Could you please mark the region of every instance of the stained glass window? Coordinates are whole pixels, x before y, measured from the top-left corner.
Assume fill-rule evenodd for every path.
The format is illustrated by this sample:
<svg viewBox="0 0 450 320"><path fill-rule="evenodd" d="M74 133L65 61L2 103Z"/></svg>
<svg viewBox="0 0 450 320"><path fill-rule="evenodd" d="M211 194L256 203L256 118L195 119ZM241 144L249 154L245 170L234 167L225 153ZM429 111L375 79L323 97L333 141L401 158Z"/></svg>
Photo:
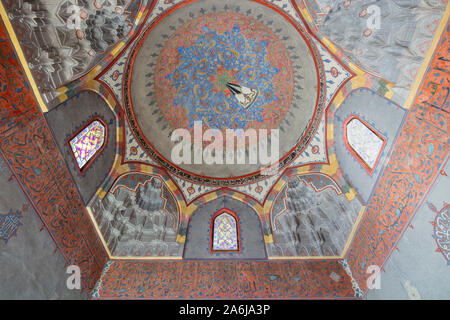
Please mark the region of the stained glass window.
<svg viewBox="0 0 450 320"><path fill-rule="evenodd" d="M382 150L385 141L380 134L379 134L358 119L353 117L347 124L346 130L347 134L347 140L350 147L353 151L363 162L369 169L373 169Z"/></svg>
<svg viewBox="0 0 450 320"><path fill-rule="evenodd" d="M231 215L227 213L223 213L215 217L213 224L213 240L212 249L215 251L235 251L239 250L238 239L237 222L235 218Z"/></svg>
<svg viewBox="0 0 450 320"><path fill-rule="evenodd" d="M70 145L73 153L77 162L79 168L82 169L86 164L95 154L103 145L105 137L105 127L99 120L94 120L85 128L72 139L70 141Z"/></svg>

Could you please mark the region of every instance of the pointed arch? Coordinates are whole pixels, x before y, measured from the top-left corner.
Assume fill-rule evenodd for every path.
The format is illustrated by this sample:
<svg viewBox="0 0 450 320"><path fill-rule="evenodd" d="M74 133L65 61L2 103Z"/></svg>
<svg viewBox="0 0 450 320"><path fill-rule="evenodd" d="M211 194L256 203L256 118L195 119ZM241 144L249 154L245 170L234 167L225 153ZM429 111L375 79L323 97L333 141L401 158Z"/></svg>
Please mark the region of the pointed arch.
<svg viewBox="0 0 450 320"><path fill-rule="evenodd" d="M373 127L356 115L352 115L344 122L344 141L347 148L350 152L368 173L370 175L372 175L377 165L387 140Z"/></svg>
<svg viewBox="0 0 450 320"><path fill-rule="evenodd" d="M211 225L210 246L211 252L240 252L241 248L240 239L239 220L237 215L232 211L228 209L224 208L216 212L211 219Z"/></svg>
<svg viewBox="0 0 450 320"><path fill-rule="evenodd" d="M92 120L72 137L68 142L73 156L79 170L82 172L87 169L87 168L101 152L106 145L107 137L107 126L102 119L96 117Z"/></svg>

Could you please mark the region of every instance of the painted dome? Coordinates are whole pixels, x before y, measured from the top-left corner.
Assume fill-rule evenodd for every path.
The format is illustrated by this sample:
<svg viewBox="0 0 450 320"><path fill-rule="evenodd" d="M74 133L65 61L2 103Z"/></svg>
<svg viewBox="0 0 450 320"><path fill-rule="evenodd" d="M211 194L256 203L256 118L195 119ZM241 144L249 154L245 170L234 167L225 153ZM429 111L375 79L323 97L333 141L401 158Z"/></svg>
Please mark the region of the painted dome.
<svg viewBox="0 0 450 320"><path fill-rule="evenodd" d="M143 33L133 50L126 69L127 91L125 107L132 131L147 152L169 171L192 181L211 184L231 185L259 179L267 163L250 161L250 155L255 154L261 138L258 134L260 129L267 129L269 137L267 148L271 151L272 143L278 143L278 167L284 168L304 149L317 129L324 105L323 72L318 64L318 54L315 47L297 24L280 11L274 7L253 2L228 1L225 5L218 0L185 4L163 15ZM194 123L200 123L203 132L208 129L220 130L223 134L223 150L226 154L227 129L256 130L258 144L253 144L246 141L245 145L235 145L234 152L243 152L246 156L246 164L229 164L224 159L223 164L207 165L193 161L189 163L175 163L171 153L176 143L170 140L175 129L185 129L194 134ZM276 142L272 138L270 130L277 130L279 138Z"/></svg>

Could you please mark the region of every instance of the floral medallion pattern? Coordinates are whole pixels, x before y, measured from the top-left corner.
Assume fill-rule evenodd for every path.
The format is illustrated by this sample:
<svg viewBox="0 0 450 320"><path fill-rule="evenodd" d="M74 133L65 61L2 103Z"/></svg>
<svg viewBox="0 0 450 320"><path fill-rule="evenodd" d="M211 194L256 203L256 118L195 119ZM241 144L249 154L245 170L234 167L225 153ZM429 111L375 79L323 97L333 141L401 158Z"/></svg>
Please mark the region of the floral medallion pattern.
<svg viewBox="0 0 450 320"><path fill-rule="evenodd" d="M244 15L227 12L206 15L193 20L178 30L174 36L166 43L156 67L156 96L161 110L173 128L193 126L194 121L201 121L209 127L218 129L259 128L276 128L286 113L291 101L294 86L293 73L288 55L283 45L273 32L263 24ZM257 95L252 104L245 109L234 96L230 85L248 88Z"/></svg>

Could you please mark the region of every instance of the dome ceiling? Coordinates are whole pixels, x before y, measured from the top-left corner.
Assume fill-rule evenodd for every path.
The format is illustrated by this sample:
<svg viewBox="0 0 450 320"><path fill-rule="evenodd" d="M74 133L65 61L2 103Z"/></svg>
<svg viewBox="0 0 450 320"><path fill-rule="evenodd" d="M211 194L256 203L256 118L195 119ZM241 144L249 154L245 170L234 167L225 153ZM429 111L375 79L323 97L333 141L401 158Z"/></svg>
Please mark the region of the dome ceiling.
<svg viewBox="0 0 450 320"><path fill-rule="evenodd" d="M0 2L0 12L4 25L0 29L3 51L1 147L6 166L3 177L7 199L16 197L14 189L24 192L48 233L68 263L79 264L86 287L96 297L204 297L338 297L362 296L368 287L367 267L385 264L407 229L422 230L426 224L429 234L438 234L445 186L448 136L448 88L444 86L448 64L448 10L436 2L404 7L393 1L380 1L375 5L390 9L381 30L366 30L369 14L368 1L227 0L79 1L81 28L73 31L60 25L70 0L21 0ZM204 129L222 132L231 129L280 129L279 162L282 169L270 176L263 175L264 165L193 165L174 162L172 135L177 128L192 134L200 120ZM36 227L27 223L25 217L3 237L17 257L15 240L30 242ZM427 259L440 268L447 261L437 236L424 242L421 231L414 241L426 245ZM408 40L383 42L382 53L392 52L399 61L385 57L362 64L379 51L380 38L396 39L406 31L398 28L398 17L409 16ZM30 210L7 204L13 210L1 212L6 221ZM87 47L79 51L83 36L90 39L93 31L99 36ZM255 143L238 148L249 156L256 154ZM186 280L192 279L198 286L186 294ZM89 29L89 22L104 17L106 22ZM34 70L36 59L44 61L47 69ZM262 288L249 293L249 279ZM366 52L349 45L347 39L364 47ZM29 40L39 35L46 36L30 46ZM83 52L95 54L81 64ZM407 73L421 64L419 75ZM50 18L44 29L41 25L43 16ZM45 71L45 82L35 76ZM351 25L354 31L339 33ZM95 47L105 52L85 51Z"/></svg>
<svg viewBox="0 0 450 320"><path fill-rule="evenodd" d="M339 256L343 251L362 207L351 186L341 179L335 155L328 149L333 143L333 135L328 132L326 109L341 87L353 76L318 39L306 31L304 24L295 12L265 1L205 1L197 0L166 4L152 11L141 33L97 79L109 87L123 110L123 149L119 149L121 162L115 170L116 175L102 186L105 196L92 198L90 207L111 254L118 257L179 256L186 254L176 243L192 243L194 252L192 256L207 258L211 256L194 238L199 235L190 227L193 215L199 222L197 228L202 232L209 229L203 223L212 217L202 216L215 213L202 205L230 208L235 198L247 205L234 208L238 215L250 213L258 215L262 224L255 229L261 229L266 249L258 251L260 257L303 256ZM172 142L172 133L181 128L193 135L198 121L203 132L210 128L223 133L225 143L222 150L226 152L227 129L275 129L279 131L278 172L266 176L263 163L249 164L249 155L259 152L249 143L233 151L246 153L246 164L197 164L175 163L171 154L178 141ZM162 219L158 228L167 232L159 234L135 217L142 216L145 205L141 200L146 197L155 201L169 193L173 195L180 215L176 227L170 227ZM290 241L290 227L304 231L301 243ZM306 193L318 201L316 210L306 204ZM163 205L154 217L165 217L172 209ZM301 210L314 218L290 221ZM158 188L147 188L156 178L165 183ZM133 232L141 229L154 238L145 239ZM308 224L311 219L322 227L317 231ZM195 149L190 147L191 161L195 156ZM128 190L126 194L113 190ZM247 247L240 255L247 255ZM202 143L205 149L210 141ZM325 217L322 213L332 209Z"/></svg>
<svg viewBox="0 0 450 320"><path fill-rule="evenodd" d="M147 29L137 41L130 54L125 71L124 105L131 130L143 148L157 163L180 177L196 182L212 185L236 185L264 178L260 172L264 167L262 163L249 164L248 158L245 164L176 164L171 161L171 152L176 143L171 141L172 130L183 128L193 133L194 123L201 120L204 129L220 129L225 136L225 129L279 129L279 167L284 168L296 158L310 142L319 125L325 104L325 76L318 49L294 21L276 8L251 1L227 1L226 5L220 1L199 1L180 6L163 15ZM249 90L248 104L241 102L235 94L237 90ZM244 148L247 155L256 151L255 146L247 144Z"/></svg>
<svg viewBox="0 0 450 320"><path fill-rule="evenodd" d="M227 208L234 211L243 222L243 242L259 243L258 257L279 258L285 256L324 256L335 257L343 254L355 224L363 209L355 190L343 177L334 150L333 119L327 109L345 84L358 77L349 68L342 64L324 43L309 30L294 9L283 2L258 1L192 1L159 2L155 7L140 6L144 26L129 40L118 43L109 58L92 70L92 76L82 77L61 90L60 101L68 100L60 105L52 104L46 116L52 127L61 149L65 150L67 141L94 118L104 122L107 135L105 149L92 158L92 163L81 170L76 164L69 169L76 178L93 221L110 256L117 257L179 257L185 255L184 244L191 243L195 251L190 257L210 258L217 255L209 252L201 234L210 229L204 223L209 221L214 208ZM228 129L255 130L266 129L279 131L278 155L269 159L279 165L279 170L266 175L266 164L260 162L249 164L249 157L260 151L261 135L259 141L236 147L233 152L246 154L246 164L189 164L173 161L172 152L178 142L171 139L174 130L183 129L193 135L199 121L203 132L210 128L226 136ZM88 95L73 96L80 90L101 96L102 104ZM197 217L199 234L190 229L192 217ZM254 253L248 245L244 245L240 258ZM271 154L275 139L268 139L267 149ZM65 157L70 166L74 156L67 150ZM249 230L260 230L257 240ZM221 151L228 151L225 141ZM361 77L353 83L360 85ZM306 219L296 219L302 214Z"/></svg>

